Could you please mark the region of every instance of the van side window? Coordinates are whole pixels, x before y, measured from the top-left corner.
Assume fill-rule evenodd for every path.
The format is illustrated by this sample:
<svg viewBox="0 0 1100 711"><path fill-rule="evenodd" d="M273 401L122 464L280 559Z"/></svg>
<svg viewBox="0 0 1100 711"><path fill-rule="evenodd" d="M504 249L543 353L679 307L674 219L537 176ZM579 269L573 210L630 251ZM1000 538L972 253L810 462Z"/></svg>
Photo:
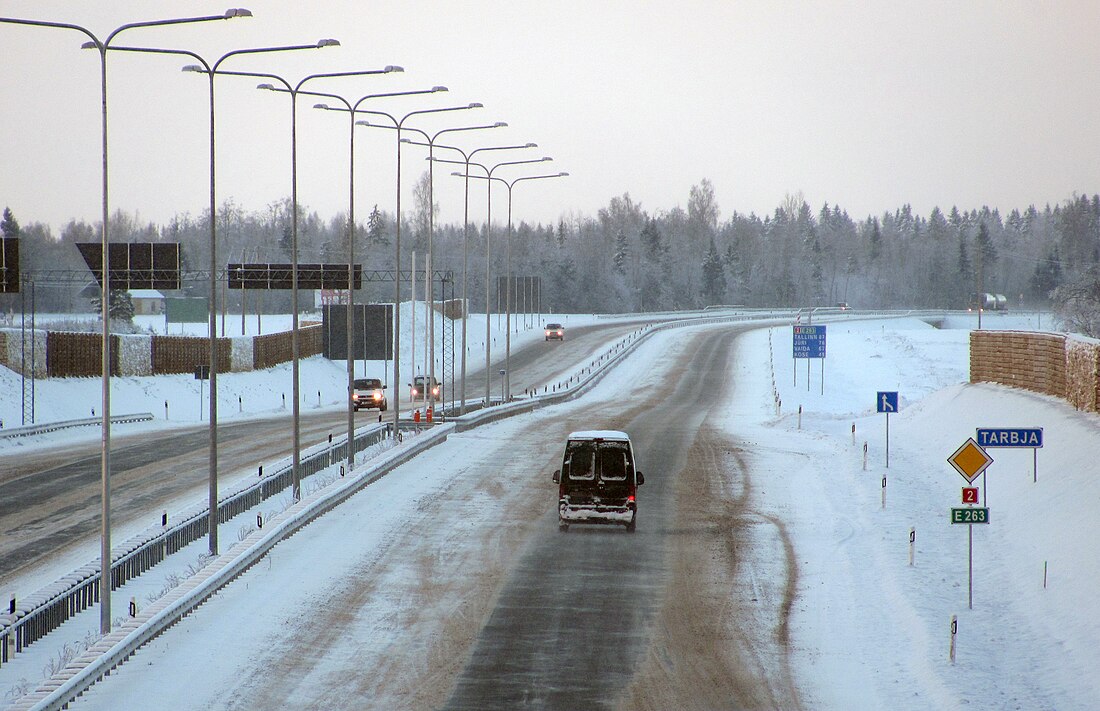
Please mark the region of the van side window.
<svg viewBox="0 0 1100 711"><path fill-rule="evenodd" d="M595 476L595 459L596 451L594 446L589 442L570 443L566 450L565 468L568 472L569 478L575 480L593 480Z"/></svg>

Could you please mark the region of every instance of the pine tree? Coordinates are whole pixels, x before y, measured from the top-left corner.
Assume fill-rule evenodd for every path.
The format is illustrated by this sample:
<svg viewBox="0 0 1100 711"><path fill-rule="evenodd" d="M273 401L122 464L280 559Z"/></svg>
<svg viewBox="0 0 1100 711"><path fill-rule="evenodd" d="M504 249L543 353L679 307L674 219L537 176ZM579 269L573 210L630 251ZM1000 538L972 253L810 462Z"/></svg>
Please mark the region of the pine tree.
<svg viewBox="0 0 1100 711"><path fill-rule="evenodd" d="M629 249L625 233L620 229L616 234L615 240L616 248L613 258L614 269L617 274L625 275L627 261L629 257Z"/></svg>
<svg viewBox="0 0 1100 711"><path fill-rule="evenodd" d="M16 238L20 236L21 231L20 227L11 210L10 207L5 207L0 224L0 234L6 238Z"/></svg>
<svg viewBox="0 0 1100 711"><path fill-rule="evenodd" d="M377 204L375 204L368 218L367 227L367 234L368 244L372 246L388 246L390 243L386 230L385 219L379 210Z"/></svg>
<svg viewBox="0 0 1100 711"><path fill-rule="evenodd" d="M703 297L708 305L720 304L724 299L727 285L722 260L717 250L713 239L710 239L708 253L702 265L703 275Z"/></svg>
<svg viewBox="0 0 1100 711"><path fill-rule="evenodd" d="M648 260L655 261L660 257L664 250L662 243L662 237L654 218L648 218L640 234L640 238L643 248L644 255Z"/></svg>
<svg viewBox="0 0 1100 711"><path fill-rule="evenodd" d="M1063 280L1059 248L1056 244L1050 251L1047 258L1037 263L1029 284L1033 298L1045 300L1050 298L1052 292L1062 285Z"/></svg>

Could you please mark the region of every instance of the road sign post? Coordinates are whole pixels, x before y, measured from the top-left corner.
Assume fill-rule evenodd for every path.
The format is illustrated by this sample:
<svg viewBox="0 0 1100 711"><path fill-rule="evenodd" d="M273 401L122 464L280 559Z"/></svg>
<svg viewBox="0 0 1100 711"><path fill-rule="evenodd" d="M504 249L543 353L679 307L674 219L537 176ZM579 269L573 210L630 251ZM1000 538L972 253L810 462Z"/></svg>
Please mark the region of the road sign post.
<svg viewBox="0 0 1100 711"><path fill-rule="evenodd" d="M886 468L889 468L889 416L891 412L898 412L898 391L878 391L876 398L876 410L880 413L885 413L886 417Z"/></svg>
<svg viewBox="0 0 1100 711"><path fill-rule="evenodd" d="M810 387L809 377L810 373L810 366L809 359L817 358L822 360L822 395L823 390L824 360L826 356L826 325L793 325L793 357L797 365L797 359L807 358L807 391ZM797 384L797 374L794 382Z"/></svg>
<svg viewBox="0 0 1100 711"><path fill-rule="evenodd" d="M1037 449L1043 447L1043 427L1034 427L1032 428L977 428L976 433L976 441L983 447L1024 448L1031 448L1033 453L1033 482L1037 482Z"/></svg>
<svg viewBox="0 0 1100 711"><path fill-rule="evenodd" d="M994 462L991 456L972 438L968 438L947 460L970 484ZM979 508L971 506L966 508L951 508L950 520L952 524L959 523L967 524L968 532L968 608L973 610L973 523L989 523L989 508ZM963 503L971 501L977 504L977 488L967 487L963 489Z"/></svg>

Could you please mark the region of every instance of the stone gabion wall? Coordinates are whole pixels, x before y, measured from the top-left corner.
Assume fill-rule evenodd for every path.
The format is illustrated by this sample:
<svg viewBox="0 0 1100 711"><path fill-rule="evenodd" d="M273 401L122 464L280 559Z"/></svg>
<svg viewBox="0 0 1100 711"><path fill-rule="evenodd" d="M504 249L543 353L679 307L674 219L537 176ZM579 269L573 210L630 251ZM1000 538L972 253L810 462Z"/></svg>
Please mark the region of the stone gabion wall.
<svg viewBox="0 0 1100 711"><path fill-rule="evenodd" d="M120 366L120 374L124 376L139 376L150 375L154 372L152 354L154 337L142 335L129 335L119 338L120 348L119 358Z"/></svg>
<svg viewBox="0 0 1100 711"><path fill-rule="evenodd" d="M27 330L28 337L26 351L22 349L23 342L22 338L23 330L18 329L0 329L0 363L17 373L22 373L30 377L32 370L32 356L34 363L34 373L41 378L47 371L47 331L39 329ZM30 336L33 332L34 341L32 350Z"/></svg>
<svg viewBox="0 0 1100 711"><path fill-rule="evenodd" d="M1079 340L1067 337L1067 386L1066 399L1078 410L1094 412L1100 411L1100 343Z"/></svg>
<svg viewBox="0 0 1100 711"><path fill-rule="evenodd" d="M1064 334L1006 331L972 331L970 337L970 382L993 382L1062 398L1079 410L1100 411L1100 343Z"/></svg>

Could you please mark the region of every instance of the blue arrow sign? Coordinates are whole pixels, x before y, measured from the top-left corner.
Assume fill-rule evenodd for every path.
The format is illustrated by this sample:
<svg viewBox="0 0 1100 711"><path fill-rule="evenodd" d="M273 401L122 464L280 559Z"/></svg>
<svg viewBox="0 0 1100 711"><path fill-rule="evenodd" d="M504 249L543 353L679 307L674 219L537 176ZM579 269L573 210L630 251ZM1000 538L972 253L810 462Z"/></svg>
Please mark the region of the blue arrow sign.
<svg viewBox="0 0 1100 711"><path fill-rule="evenodd" d="M898 410L898 391L878 391L876 398L877 413L896 413Z"/></svg>
<svg viewBox="0 0 1100 711"><path fill-rule="evenodd" d="M976 440L982 447L1042 448L1043 444L1043 428L978 428Z"/></svg>

